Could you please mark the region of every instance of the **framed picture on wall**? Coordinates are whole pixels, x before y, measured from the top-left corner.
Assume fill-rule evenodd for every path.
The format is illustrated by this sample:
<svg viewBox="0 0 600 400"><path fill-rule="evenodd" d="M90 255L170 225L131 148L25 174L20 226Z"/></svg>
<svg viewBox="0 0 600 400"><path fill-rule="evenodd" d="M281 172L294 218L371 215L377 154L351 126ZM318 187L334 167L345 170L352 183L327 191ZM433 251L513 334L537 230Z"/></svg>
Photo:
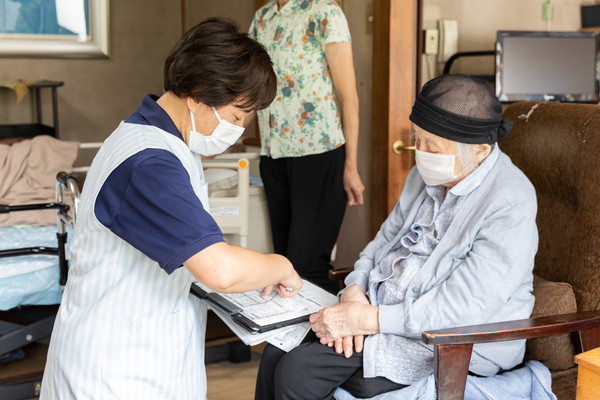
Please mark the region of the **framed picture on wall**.
<svg viewBox="0 0 600 400"><path fill-rule="evenodd" d="M0 57L93 58L106 58L109 54L109 0L39 0L35 1L13 0L0 0Z"/></svg>

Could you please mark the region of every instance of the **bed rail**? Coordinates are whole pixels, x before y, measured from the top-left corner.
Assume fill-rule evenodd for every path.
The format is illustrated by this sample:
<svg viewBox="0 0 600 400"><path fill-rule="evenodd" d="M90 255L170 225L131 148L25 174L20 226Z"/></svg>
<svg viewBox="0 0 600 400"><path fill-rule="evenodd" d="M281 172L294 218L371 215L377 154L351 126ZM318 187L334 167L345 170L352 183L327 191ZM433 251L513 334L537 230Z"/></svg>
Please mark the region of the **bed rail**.
<svg viewBox="0 0 600 400"><path fill-rule="evenodd" d="M228 234L238 234L240 238L240 245L248 248L249 220L249 159L245 157L235 156L242 153L232 153L220 156L214 159L203 160L203 165L204 169L219 168L233 169L237 171L237 177L236 194L225 196L218 195L210 196L209 201L211 214L219 226L222 232Z"/></svg>
<svg viewBox="0 0 600 400"><path fill-rule="evenodd" d="M59 284L64 287L66 284L68 276L68 258L66 246L68 234L66 230L67 225L74 226L76 221L80 195L79 187L76 179L72 176L62 171L57 174L55 190L57 203L65 204L65 190L68 189L72 200L72 215L68 215L68 210L57 210L57 237L58 245L59 267L60 273Z"/></svg>
<svg viewBox="0 0 600 400"><path fill-rule="evenodd" d="M79 204L80 193L77 179L65 172L62 171L57 174L56 181L56 202L60 204L65 204L65 189L68 189L70 194L72 205L72 216L68 216L68 209L59 209L56 216L65 224L75 225ZM62 225L63 231L64 229L64 225Z"/></svg>
<svg viewBox="0 0 600 400"><path fill-rule="evenodd" d="M59 269L60 273L59 284L64 287L68 277L68 258L66 245L68 233L65 226L75 224L79 201L80 193L77 181L74 177L62 171L57 174L55 190L55 202L23 205L0 205L0 213L5 213L22 211L56 209L57 211L57 247L49 247L43 246L14 249L0 250L0 258L25 255L38 254L44 254L57 255L59 258ZM65 191L68 190L71 198L72 207L65 203Z"/></svg>
<svg viewBox="0 0 600 400"><path fill-rule="evenodd" d="M69 206L64 204L52 203L38 203L40 204L16 205L18 206L4 205L0 205L0 214L5 213L15 212L22 211L38 210L51 209L56 209L60 210L63 209L67 211L69 210Z"/></svg>

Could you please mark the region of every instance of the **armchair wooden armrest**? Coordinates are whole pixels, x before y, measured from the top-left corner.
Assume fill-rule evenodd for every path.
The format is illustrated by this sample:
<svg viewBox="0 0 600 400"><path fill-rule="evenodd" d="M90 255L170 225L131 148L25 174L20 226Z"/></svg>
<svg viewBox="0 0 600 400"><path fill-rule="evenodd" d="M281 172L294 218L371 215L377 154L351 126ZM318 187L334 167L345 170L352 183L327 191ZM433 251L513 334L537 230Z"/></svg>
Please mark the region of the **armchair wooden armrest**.
<svg viewBox="0 0 600 400"><path fill-rule="evenodd" d="M600 310L518 320L422 332L423 342L434 346L434 371L438 396L438 400L463 400L464 393L473 344L535 338L573 332L578 332L583 352L600 346Z"/></svg>
<svg viewBox="0 0 600 400"><path fill-rule="evenodd" d="M329 269L329 278L334 281L343 281L348 274L353 271L353 267L343 267L339 268Z"/></svg>

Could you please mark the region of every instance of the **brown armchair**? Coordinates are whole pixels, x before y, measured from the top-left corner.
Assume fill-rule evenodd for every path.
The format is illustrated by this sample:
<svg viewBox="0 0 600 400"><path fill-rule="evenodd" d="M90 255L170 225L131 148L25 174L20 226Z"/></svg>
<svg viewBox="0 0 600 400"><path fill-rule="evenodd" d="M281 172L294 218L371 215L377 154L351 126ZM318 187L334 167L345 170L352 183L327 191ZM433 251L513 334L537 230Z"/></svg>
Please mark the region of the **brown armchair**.
<svg viewBox="0 0 600 400"><path fill-rule="evenodd" d="M511 135L499 146L528 177L536 188L538 203L537 221L540 239L534 272L537 277L534 283L535 307L532 319L425 332L422 340L434 346L438 400L463 399L467 370L473 344L527 338L527 358L541 360L552 371L553 389L559 400L575 399L577 370L573 360L575 353L600 346L600 294L600 107L594 105L523 102L510 105L505 111L505 117L515 122ZM570 332L579 332L571 340Z"/></svg>
<svg viewBox="0 0 600 400"><path fill-rule="evenodd" d="M593 105L554 103L521 102L510 105L505 111L505 117L515 122L511 135L499 146L528 177L536 188L538 203L537 221L540 239L535 265L534 293L536 301L531 319L423 332L423 342L433 345L438 400L458 400L463 398L473 344L521 339L527 339L526 359L540 360L551 370L553 391L560 400L575 400L577 368L574 362L574 354L600 346L600 107ZM335 270L332 279L342 279L346 271Z"/></svg>

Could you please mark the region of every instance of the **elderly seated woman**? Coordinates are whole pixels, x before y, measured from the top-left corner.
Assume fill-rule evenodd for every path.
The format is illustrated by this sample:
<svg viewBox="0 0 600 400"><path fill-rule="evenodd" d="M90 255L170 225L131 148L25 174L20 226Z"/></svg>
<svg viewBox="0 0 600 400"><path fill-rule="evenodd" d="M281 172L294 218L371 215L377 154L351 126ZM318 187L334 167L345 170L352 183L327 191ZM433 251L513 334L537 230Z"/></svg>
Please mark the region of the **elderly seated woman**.
<svg viewBox="0 0 600 400"><path fill-rule="evenodd" d="M359 398L370 397L408 386L433 372L433 350L420 341L421 331L508 320L528 318L533 308L532 271L538 240L535 220L537 208L535 191L528 179L497 146L498 135L507 136L512 124L501 117L502 107L486 82L463 75L444 75L426 83L416 100L410 118L414 125L416 149L416 168L411 171L400 199L374 239L363 250L353 272L345 280L346 288L340 295L340 303L311 316L312 330L301 345L287 354L272 346L265 347L257 381L256 399L329 399L339 386ZM524 358L525 340L474 345L470 373L482 376L490 376L520 364Z"/></svg>

